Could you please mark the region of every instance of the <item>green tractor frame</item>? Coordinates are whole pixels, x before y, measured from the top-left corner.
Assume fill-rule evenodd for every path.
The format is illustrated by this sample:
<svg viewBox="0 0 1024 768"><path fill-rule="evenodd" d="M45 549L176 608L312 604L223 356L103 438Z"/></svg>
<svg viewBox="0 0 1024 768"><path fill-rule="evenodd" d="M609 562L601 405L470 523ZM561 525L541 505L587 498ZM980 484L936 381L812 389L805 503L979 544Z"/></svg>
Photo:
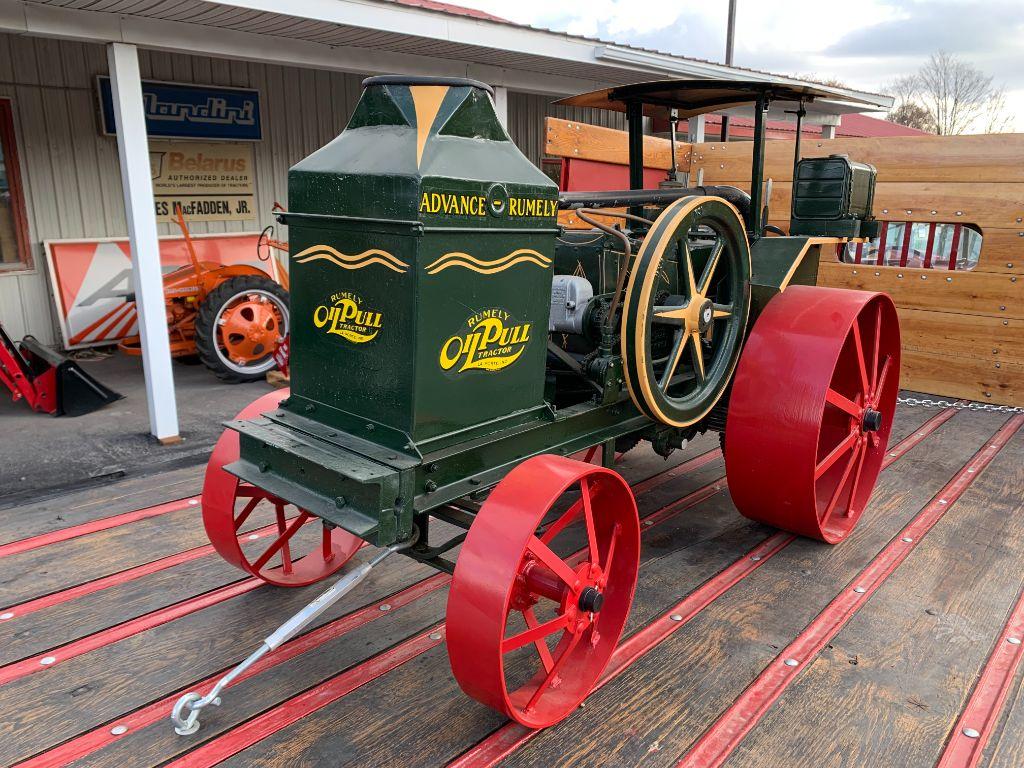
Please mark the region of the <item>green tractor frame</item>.
<svg viewBox="0 0 1024 768"><path fill-rule="evenodd" d="M301 630L395 551L452 575L445 632L453 675L468 695L531 728L550 726L569 715L592 690L620 639L635 592L640 550L639 520L631 488L614 469L616 455L645 440L665 457L702 432L717 431L723 440L729 488L738 510L749 518L832 544L846 538L866 506L886 449L898 390L900 347L896 310L887 295L815 287L819 248L873 235L874 168L835 156L797 161L790 234L768 227L762 192L766 110L771 102L804 103L835 95L825 89L754 82L664 81L608 89L564 100L566 104L626 112L629 129L630 190L563 194L515 147L497 118L488 85L458 78L370 77L346 131L290 170L288 211L291 303L291 391L267 395L230 422L209 460L202 514L212 542L226 560L273 585L305 586L337 572L366 541L380 550L283 625L209 693L183 695L171 717L178 734L195 733L200 715L243 670ZM643 117L688 117L752 103L755 117L751 195L733 187L643 188ZM566 208L595 228L567 232L556 223ZM255 542L242 533L263 520L274 533Z"/></svg>

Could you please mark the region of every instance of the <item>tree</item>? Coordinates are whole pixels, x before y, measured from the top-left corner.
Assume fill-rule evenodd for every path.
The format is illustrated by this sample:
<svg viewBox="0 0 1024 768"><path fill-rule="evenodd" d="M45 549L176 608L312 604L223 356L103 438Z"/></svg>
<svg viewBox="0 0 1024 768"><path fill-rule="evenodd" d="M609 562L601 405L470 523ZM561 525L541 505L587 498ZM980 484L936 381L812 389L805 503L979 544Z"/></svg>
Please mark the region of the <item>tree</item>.
<svg viewBox="0 0 1024 768"><path fill-rule="evenodd" d="M911 101L906 101L894 107L892 111L888 113L887 118L890 122L932 133L934 132L934 127L930 113L918 103Z"/></svg>
<svg viewBox="0 0 1024 768"><path fill-rule="evenodd" d="M894 107L888 118L892 121L926 130L941 135L961 134L973 130L997 132L1008 129L1011 119L1007 113L1003 88L995 86L992 78L970 63L940 50L931 56L916 74L899 78L885 87L895 98Z"/></svg>

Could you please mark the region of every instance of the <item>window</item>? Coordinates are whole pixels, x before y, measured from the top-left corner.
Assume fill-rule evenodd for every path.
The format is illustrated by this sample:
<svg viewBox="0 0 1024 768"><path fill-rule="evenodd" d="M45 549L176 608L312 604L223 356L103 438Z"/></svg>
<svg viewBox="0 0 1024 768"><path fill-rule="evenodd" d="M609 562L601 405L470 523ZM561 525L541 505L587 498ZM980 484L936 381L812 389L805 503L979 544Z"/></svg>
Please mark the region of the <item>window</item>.
<svg viewBox="0 0 1024 768"><path fill-rule="evenodd" d="M866 243L847 243L844 249L840 247L840 260L849 263L863 263L887 266L957 270L970 270L975 268L979 261L983 237L979 228L971 224L908 222L880 222L880 237ZM951 253L956 255L951 264Z"/></svg>
<svg viewBox="0 0 1024 768"><path fill-rule="evenodd" d="M24 197L19 168L12 113L11 102L6 99L0 99L0 270L24 269L32 266L29 252Z"/></svg>

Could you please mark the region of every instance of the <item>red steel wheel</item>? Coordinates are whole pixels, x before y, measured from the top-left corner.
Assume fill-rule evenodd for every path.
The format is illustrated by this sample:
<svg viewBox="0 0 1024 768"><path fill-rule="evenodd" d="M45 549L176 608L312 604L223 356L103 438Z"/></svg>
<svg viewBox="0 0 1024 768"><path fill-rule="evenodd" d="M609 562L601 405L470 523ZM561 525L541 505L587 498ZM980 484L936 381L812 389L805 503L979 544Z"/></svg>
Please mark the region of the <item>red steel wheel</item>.
<svg viewBox="0 0 1024 768"><path fill-rule="evenodd" d="M617 472L563 457L544 455L526 460L510 472L490 494L470 528L457 561L447 607L447 645L452 671L464 692L531 729L548 727L568 716L591 691L616 647L630 610L638 574L640 536L637 509L629 486ZM565 511L541 527L563 493L579 490L579 498ZM576 556L562 557L555 552L577 549L572 539L584 531L586 548ZM566 528L582 517L583 530Z"/></svg>
<svg viewBox="0 0 1024 768"><path fill-rule="evenodd" d="M886 294L793 285L770 301L754 325L740 360L729 403L725 445L726 468L730 493L740 513L752 519L827 543L838 543L852 531L870 496L880 470L891 429L899 385L900 341L897 312L892 301Z"/></svg>
<svg viewBox="0 0 1024 768"><path fill-rule="evenodd" d="M218 439L207 466L202 497L202 517L209 539L218 553L227 561L246 572L276 586L299 587L314 583L338 571L362 545L361 540L340 528L331 529L306 511L292 507L285 501L261 489L243 482L222 468L239 458L239 434L228 428ZM264 543L253 557L254 542L243 551L238 530L262 505L274 511L273 522L277 529L259 538ZM236 419L251 418L275 408L290 393L287 388L263 395L240 412ZM320 526L322 530L315 538L308 536L296 537L307 524ZM238 501L242 499L247 500L239 507Z"/></svg>

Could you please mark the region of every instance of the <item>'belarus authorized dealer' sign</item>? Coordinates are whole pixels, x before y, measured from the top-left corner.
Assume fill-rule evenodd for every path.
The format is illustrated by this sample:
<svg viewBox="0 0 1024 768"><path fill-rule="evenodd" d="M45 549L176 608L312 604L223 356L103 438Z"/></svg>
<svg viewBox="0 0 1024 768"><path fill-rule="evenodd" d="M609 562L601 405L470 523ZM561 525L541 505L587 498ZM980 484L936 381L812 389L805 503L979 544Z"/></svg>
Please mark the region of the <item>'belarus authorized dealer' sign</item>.
<svg viewBox="0 0 1024 768"><path fill-rule="evenodd" d="M187 223L203 221L239 221L256 219L253 150L251 144L212 143L189 141L150 141L150 159L154 198L158 222L176 222L175 208L180 205Z"/></svg>

